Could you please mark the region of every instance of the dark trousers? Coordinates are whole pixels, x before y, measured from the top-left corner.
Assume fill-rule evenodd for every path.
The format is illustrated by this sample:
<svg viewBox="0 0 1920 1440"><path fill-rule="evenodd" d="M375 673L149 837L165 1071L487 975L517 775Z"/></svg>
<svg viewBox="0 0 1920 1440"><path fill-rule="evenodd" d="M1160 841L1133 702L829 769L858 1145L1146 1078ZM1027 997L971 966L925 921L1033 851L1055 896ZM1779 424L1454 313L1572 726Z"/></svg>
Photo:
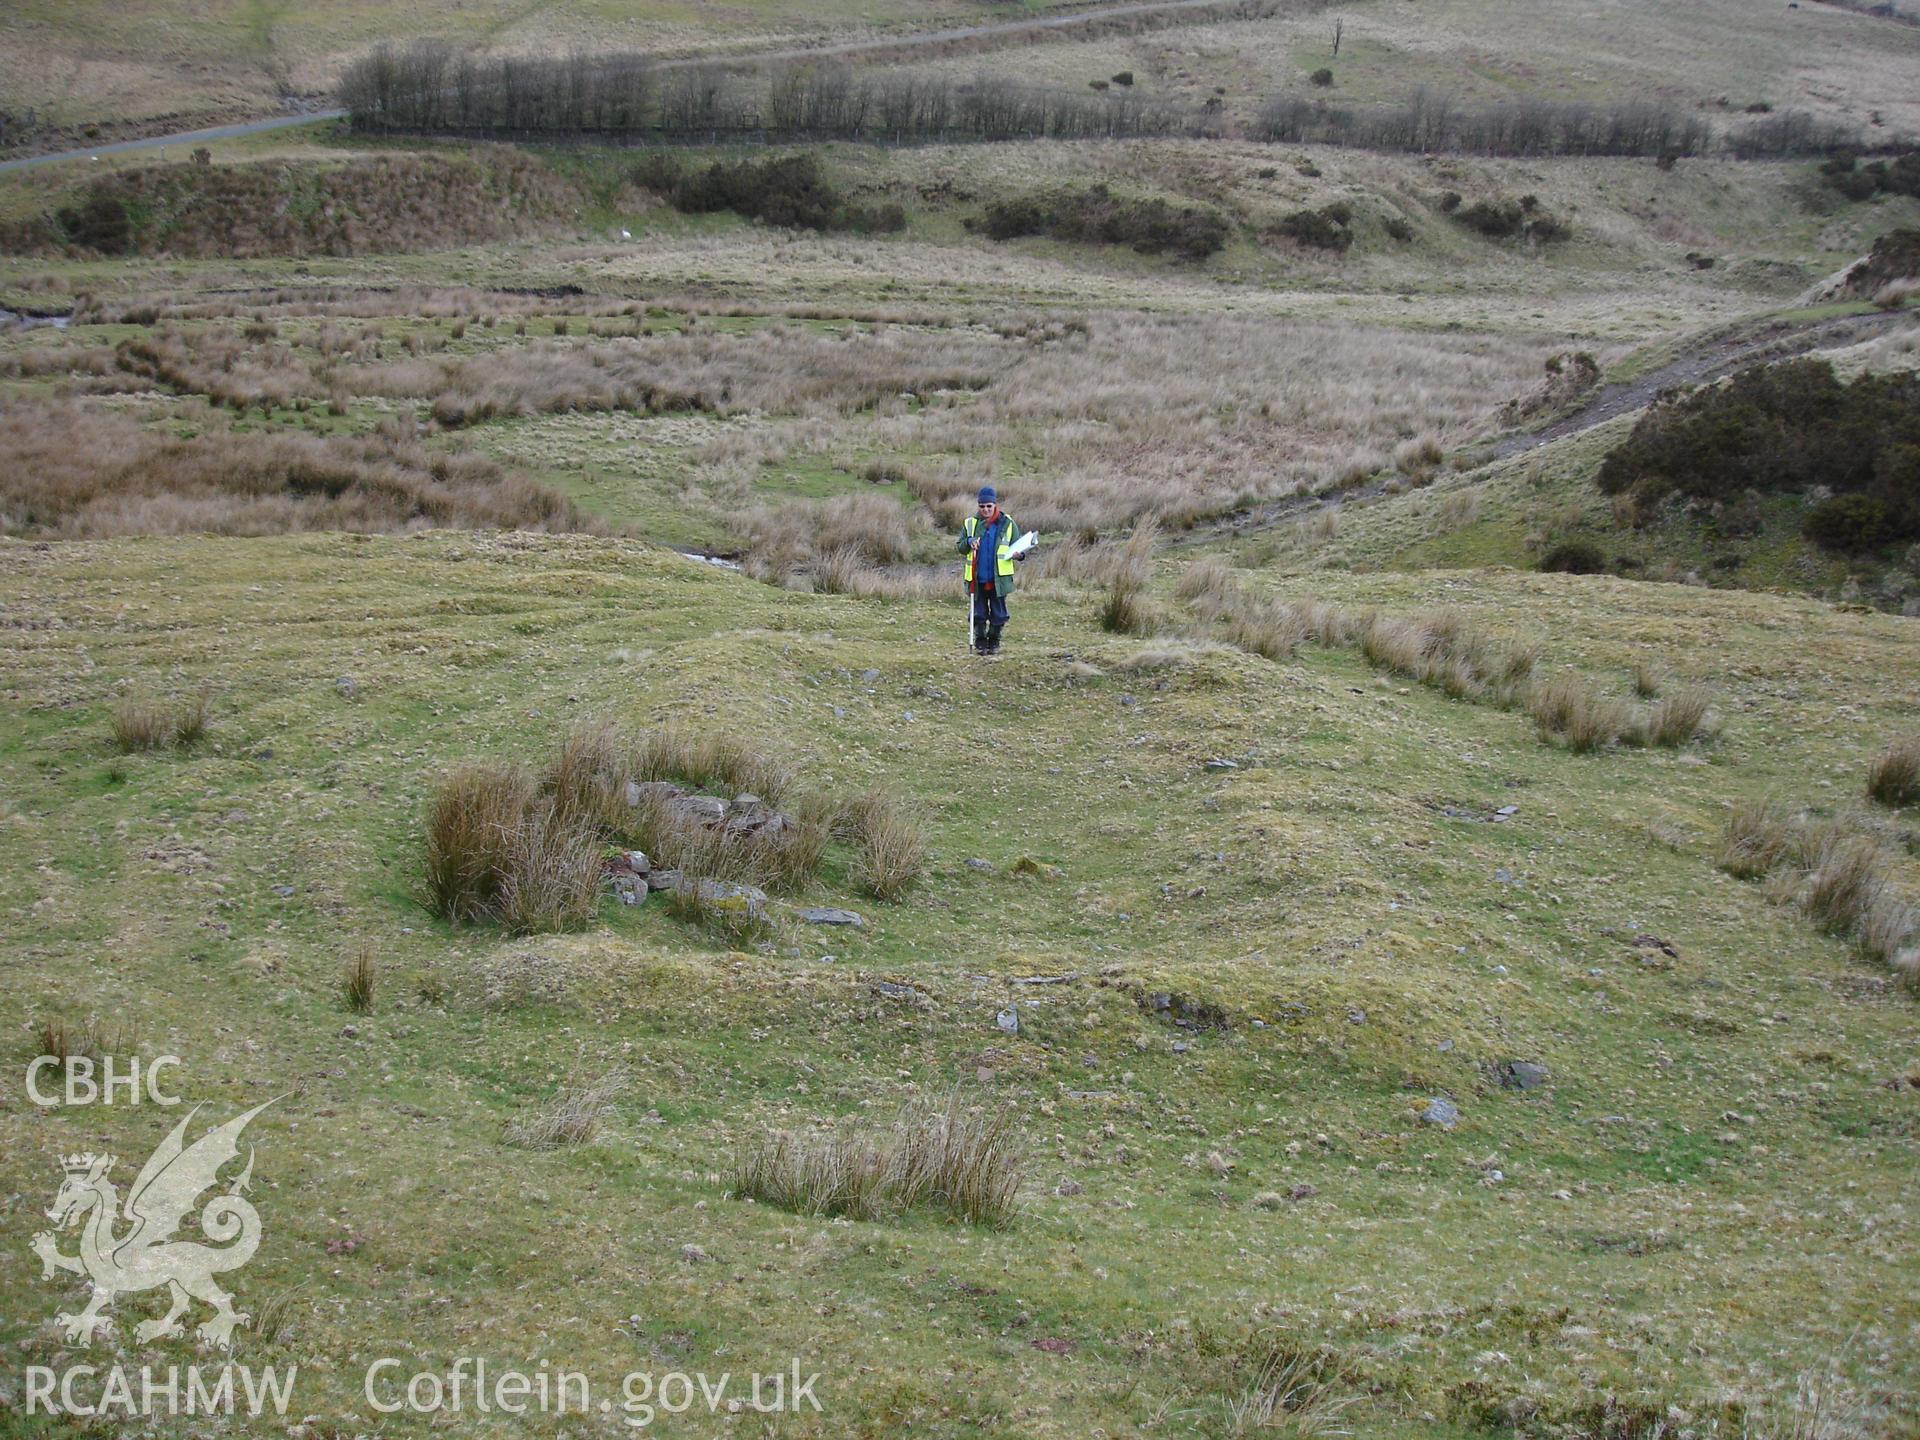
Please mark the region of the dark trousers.
<svg viewBox="0 0 1920 1440"><path fill-rule="evenodd" d="M1003 627L1008 623L1009 615L1006 601L991 584L976 584L973 593L973 613L975 642L989 647L997 646Z"/></svg>

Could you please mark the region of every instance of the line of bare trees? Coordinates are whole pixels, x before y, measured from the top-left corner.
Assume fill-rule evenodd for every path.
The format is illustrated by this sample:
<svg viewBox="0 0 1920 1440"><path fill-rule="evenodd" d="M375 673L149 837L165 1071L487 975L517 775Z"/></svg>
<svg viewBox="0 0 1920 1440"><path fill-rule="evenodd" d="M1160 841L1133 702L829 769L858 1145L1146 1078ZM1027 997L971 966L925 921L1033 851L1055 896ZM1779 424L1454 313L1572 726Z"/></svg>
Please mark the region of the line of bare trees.
<svg viewBox="0 0 1920 1440"><path fill-rule="evenodd" d="M860 73L832 64L788 64L742 74L720 66L665 65L644 54L547 58L476 55L436 43L398 49L382 47L346 68L337 93L355 128L364 131L492 133L557 136L607 134L671 139L737 136L901 142L960 139L1117 138L1185 132L1190 128L1184 112L1125 92L1082 94L1025 86L987 75L962 83L928 75Z"/></svg>
<svg viewBox="0 0 1920 1440"><path fill-rule="evenodd" d="M1399 104L1367 107L1344 106L1300 95L1278 95L1263 108L1253 131L1258 139L1288 143L1316 143L1388 150L1456 152L1519 156L1575 155L1640 156L1701 153L1713 144L1713 129L1705 119L1668 106L1639 101L1600 105L1532 99L1471 106L1423 86Z"/></svg>
<svg viewBox="0 0 1920 1440"><path fill-rule="evenodd" d="M1313 143L1374 149L1514 156L1632 156L1673 157L1719 152L1741 159L1785 158L1885 151L1913 144L1896 138L1870 144L1856 127L1795 111L1764 115L1719 133L1706 117L1673 106L1637 100L1600 104L1529 99L1471 105L1423 86L1402 102L1381 106L1346 106L1303 95L1283 94L1268 101L1251 130L1253 138L1286 143Z"/></svg>
<svg viewBox="0 0 1920 1440"><path fill-rule="evenodd" d="M1039 88L984 74L964 82L925 73L855 69L831 63L797 62L749 69L661 61L642 53L547 58L480 54L429 41L401 49L381 47L347 67L337 93L355 128L367 132L444 133L521 138L607 137L622 140L852 140L885 143L1225 134L1220 100L1191 108L1143 98L1127 86L1091 93ZM1720 134L1706 117L1676 106L1638 100L1603 104L1527 99L1473 105L1424 86L1399 103L1356 107L1291 92L1272 97L1246 131L1249 139L1387 150L1517 156L1676 156L1721 152L1743 160L1867 151L1857 130L1796 112L1766 115Z"/></svg>

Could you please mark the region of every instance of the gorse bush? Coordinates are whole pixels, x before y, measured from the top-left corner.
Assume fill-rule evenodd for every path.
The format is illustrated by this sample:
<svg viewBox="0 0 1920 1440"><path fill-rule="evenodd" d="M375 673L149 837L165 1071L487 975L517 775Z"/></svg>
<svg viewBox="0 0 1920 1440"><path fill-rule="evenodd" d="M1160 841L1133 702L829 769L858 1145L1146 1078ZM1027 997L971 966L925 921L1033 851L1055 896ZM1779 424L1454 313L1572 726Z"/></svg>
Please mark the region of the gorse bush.
<svg viewBox="0 0 1920 1440"><path fill-rule="evenodd" d="M1705 503L1734 501L1746 492L1807 491L1820 486L1833 493L1810 507L1803 528L1815 542L1836 549L1867 550L1920 537L1920 374L1867 375L1843 384L1825 360L1798 360L1745 370L1724 385L1710 386L1648 410L1625 442L1606 455L1597 478L1603 493L1628 496L1643 517L1668 496Z"/></svg>
<svg viewBox="0 0 1920 1440"><path fill-rule="evenodd" d="M1725 138L1726 149L1741 159L1795 156L1830 156L1856 151L1862 146L1859 128L1840 122L1821 119L1803 111L1783 111L1749 122L1732 130Z"/></svg>
<svg viewBox="0 0 1920 1440"><path fill-rule="evenodd" d="M1291 213L1280 222L1278 229L1282 235L1298 244L1311 248L1344 251L1350 247L1354 237L1350 227L1353 217L1352 208L1341 201L1318 209L1304 209Z"/></svg>
<svg viewBox="0 0 1920 1440"><path fill-rule="evenodd" d="M79 203L59 209L55 215L61 235L74 247L106 256L126 255L134 246L133 223L123 194L115 192L117 187L96 182L85 199Z"/></svg>
<svg viewBox="0 0 1920 1440"><path fill-rule="evenodd" d="M1920 229L1910 228L1890 229L1875 240L1866 259L1848 272L1845 289L1857 296L1872 298L1888 287L1920 276Z"/></svg>
<svg viewBox="0 0 1920 1440"><path fill-rule="evenodd" d="M1868 200L1879 194L1920 196L1920 151L1911 152L1886 160L1874 160L1863 166L1859 164L1858 156L1849 150L1836 155L1822 164L1821 170L1829 185L1849 200L1857 202Z"/></svg>
<svg viewBox="0 0 1920 1440"><path fill-rule="evenodd" d="M1228 221L1219 212L1199 207L1176 207L1159 198L1126 200L1116 196L1102 183L1082 191L1058 190L1002 200L990 205L976 225L992 239L1003 240L1038 234L1069 242L1124 244L1143 254L1171 253L1188 261L1202 260L1223 248L1229 235Z"/></svg>
<svg viewBox="0 0 1920 1440"><path fill-rule="evenodd" d="M1536 197L1529 195L1516 200L1504 197L1478 200L1451 211L1452 218L1465 227L1491 239L1523 238L1535 243L1550 243L1569 239L1572 231L1566 224L1539 207Z"/></svg>
<svg viewBox="0 0 1920 1440"><path fill-rule="evenodd" d="M855 206L826 180L815 155L805 154L729 164L715 162L702 169L683 171L671 157L657 153L634 169L633 180L667 198L682 213L729 212L784 228L890 234L906 227L903 207L892 203L876 207Z"/></svg>
<svg viewBox="0 0 1920 1440"><path fill-rule="evenodd" d="M1584 575L1605 573L1608 568L1605 556L1597 544L1587 540L1575 539L1556 543L1543 554L1538 566L1541 571Z"/></svg>

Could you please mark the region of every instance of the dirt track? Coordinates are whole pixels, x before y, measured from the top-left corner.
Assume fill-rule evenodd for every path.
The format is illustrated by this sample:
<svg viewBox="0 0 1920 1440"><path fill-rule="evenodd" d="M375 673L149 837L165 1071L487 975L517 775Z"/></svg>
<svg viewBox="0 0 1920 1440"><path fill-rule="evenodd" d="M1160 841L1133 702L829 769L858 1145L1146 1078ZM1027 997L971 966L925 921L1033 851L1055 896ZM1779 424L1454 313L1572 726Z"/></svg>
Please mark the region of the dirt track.
<svg viewBox="0 0 1920 1440"><path fill-rule="evenodd" d="M1542 446L1644 407L1665 389L1715 380L1751 365L1785 359L1814 349L1857 343L1914 322L1912 317L1896 311L1834 318L1802 325L1780 320L1761 323L1741 322L1701 337L1670 362L1624 383L1601 387L1574 412L1538 430L1507 437L1494 446L1493 458L1503 458Z"/></svg>
<svg viewBox="0 0 1920 1440"><path fill-rule="evenodd" d="M1750 365L1789 358L1819 348L1858 343L1908 325L1920 329L1920 317L1896 311L1838 317L1809 323L1776 320L1738 322L1694 339L1672 360L1626 382L1600 387L1572 412L1539 429L1507 436L1492 446L1489 460L1521 454L1646 407L1664 390L1716 380ZM1289 522L1331 504L1365 503L1382 496L1391 477L1384 477L1333 495L1299 495L1203 522L1169 540L1167 548L1184 549L1229 535L1246 535Z"/></svg>

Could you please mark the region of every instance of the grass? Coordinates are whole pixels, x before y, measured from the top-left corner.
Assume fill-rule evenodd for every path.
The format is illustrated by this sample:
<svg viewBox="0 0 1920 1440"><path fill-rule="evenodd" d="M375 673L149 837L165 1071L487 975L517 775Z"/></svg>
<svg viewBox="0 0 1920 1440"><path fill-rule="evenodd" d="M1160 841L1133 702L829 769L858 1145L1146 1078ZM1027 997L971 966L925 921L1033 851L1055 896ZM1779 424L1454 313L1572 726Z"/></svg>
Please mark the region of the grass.
<svg viewBox="0 0 1920 1440"><path fill-rule="evenodd" d="M328 1070L256 1137L262 1214L280 1238L235 1283L244 1300L305 1280L302 1354L343 1357L390 1324L453 1347L465 1321L398 1293L381 1267L406 1262L433 1289L456 1279L494 1328L584 1368L624 1374L626 1316L672 1314L690 1242L716 1257L695 1349L861 1356L830 1390L836 1426L884 1415L923 1362L962 1352L1056 1407L1053 1434L1138 1430L1170 1399L1220 1427L1248 1381L1196 1339L1276 1304L1355 1358L1343 1428L1430 1435L1422 1410L1469 1423L1454 1388L1489 1347L1522 1357L1547 1382L1694 1404L1756 1373L1779 1385L1884 1313L1890 1271L1860 1246L1796 1243L1847 1229L1817 1216L1834 1181L1903 1244L1907 1158L1877 1126L1908 1057L1912 999L1866 988L1887 970L1713 870L1711 844L1728 801L1810 793L1809 776L1845 774L1888 733L1913 662L1898 620L1777 597L1506 572L1243 577L1316 615L1460 609L1475 633L1514 636L1552 614L1554 667L1625 678L1639 652L1741 717L1705 765L1646 750L1573 756L1537 743L1525 718L1374 670L1356 649L1304 644L1287 666L1204 646L1156 671L1121 667L1140 645L1089 624L1096 583L1038 582L1019 598L1019 640L987 685L942 650L952 599L885 602L782 592L627 539L440 534L10 543L0 661L12 724L0 733L0 773L21 817L0 825L0 903L17 914L21 990L60 1015L139 1013L150 1034L244 1014L258 1048L209 1071L188 1060L179 1090L221 1112ZM794 771L784 811L879 790L920 817L928 852L917 882L855 932L785 926L772 952L721 956L657 904L601 907L584 930L518 939L436 918L415 891L441 766L467 755L518 766L509 797L537 794L574 725L617 714L679 758L715 732ZM843 1229L720 1197L763 1129L884 1137L899 1110L943 1107L955 1077L1015 1109L1028 1152L1013 1226L946 1225L939 1205ZM120 681L147 690L207 682L222 696L219 727L188 756L131 757L125 786L99 785L105 708ZM647 1098L611 1143L499 1152L503 1128L619 1062L644 1075ZM46 1153L86 1148L78 1112L0 1117L0 1176L13 1194L50 1195ZM1616 1296L1631 1282L1646 1323L1705 1338L1653 1377L1605 1341L1630 1334ZM378 1008L340 1037L341 930L378 946ZM1416 1352L1382 1353L1366 1338L1437 1291L1462 1311ZM1587 1240L1670 1231L1676 1204L1693 1205L1685 1270ZM1479 1063L1522 1056L1553 1069L1551 1099L1478 1088ZM824 894L852 893L857 815L814 815L841 828L818 872ZM22 1272L8 1342L28 1341L63 1294ZM647 1260L615 1294L595 1290L610 1209L626 1203L615 1249ZM1860 1347L1851 1378L1897 1396L1912 1385L1899 1351ZM1138 1325L1143 1291L1188 1324L1142 1350L1108 1348ZM1456 1133L1420 1129L1407 1081L1461 1097ZM47 653L83 644L99 674L81 707ZM353 1374L316 1380L306 1411L360 1413ZM1218 1007L1227 1028L1184 1029L1136 996ZM1675 946L1672 970L1646 966L1620 930L1635 921ZM1712 1139L1766 1102L1766 1156ZM351 1118L402 1104L432 1117L397 1137ZM344 1208L366 1244L316 1267ZM1738 1283L1750 1310L1708 1323L1715 1285ZM94 1111L83 1128L135 1151L128 1122ZM1320 1193L1269 1215L1250 1200L1304 1183ZM590 1183L607 1203L563 1210L550 1197ZM1768 1096L1819 1081L1821 1103L1774 1107ZM1497 1150L1508 1180L1494 1190L1467 1163ZM343 706L331 679L350 664L363 699ZM1673 825L1681 850L1645 844L1650 819ZM564 1313L532 1309L532 1292L576 1294ZM1067 1365L1030 1347L1049 1336L1077 1345ZM1687 1083L1648 1079L1655 1044ZM590 734L571 753L584 776L604 750ZM1068 685L1068 653L1102 673ZM1500 825L1449 818L1512 806ZM1360 1273L1374 1293L1330 1300Z"/></svg>
<svg viewBox="0 0 1920 1440"><path fill-rule="evenodd" d="M1868 797L1879 804L1891 807L1908 805L1920 798L1920 740L1901 740L1890 744L1875 757L1869 769L1866 787Z"/></svg>
<svg viewBox="0 0 1920 1440"><path fill-rule="evenodd" d="M1468 432L1488 426L1499 397L1519 389L1539 360L1534 342L1289 323L1220 315L1107 315L1096 325L963 327L907 312L910 323L821 328L771 315L739 329L697 324L694 311L658 326L637 303L593 303L592 335L557 334L570 316L553 315L538 333L462 330L462 306L513 313L528 302L460 294L323 297L294 287L239 314L237 306L175 307L148 295L83 318L146 323L114 344L0 357L40 387L4 434L35 461L0 497L33 517L29 529L65 536L193 529L398 528L423 512L435 523L581 529L655 509L610 503L608 474L654 481L674 509L716 512L758 565L782 577L810 558L849 549L878 564L914 554L928 524L947 529L968 511L980 464L1012 445L1036 452L1043 467L1008 494L1023 527L1051 531L1123 527L1150 513L1182 526L1243 503L1336 485L1385 467L1406 406L1425 431ZM825 452L847 489L820 505L761 503L768 467L812 465ZM104 397L157 387L174 396L173 416L194 423L193 442L136 421ZM866 489L853 456L875 449L940 457L902 471L905 496ZM686 457L634 457L630 443L678 430L692 439ZM402 333L371 323L352 335L338 321L379 318L383 307ZM599 499L604 514L589 518L555 491ZM468 431L466 446L422 431ZM1284 413L1291 428L1283 444L1271 421ZM275 496L262 474L291 477ZM59 438L78 429L86 442L63 448Z"/></svg>
<svg viewBox="0 0 1920 1440"><path fill-rule="evenodd" d="M1147 594L1153 575L1153 550L1158 531L1157 522L1149 519L1136 524L1128 541L1115 563L1098 616L1100 627L1112 633L1138 635L1151 633L1155 624L1154 610Z"/></svg>
<svg viewBox="0 0 1920 1440"><path fill-rule="evenodd" d="M615 1066L594 1077L569 1082L546 1100L533 1105L507 1122L502 1134L503 1143L536 1151L588 1144L596 1138L632 1082L627 1068Z"/></svg>
<svg viewBox="0 0 1920 1440"><path fill-rule="evenodd" d="M298 1336L305 1303L302 1293L303 1287L296 1285L273 1292L255 1307L248 1331L262 1344L278 1346L286 1344Z"/></svg>
<svg viewBox="0 0 1920 1440"><path fill-rule="evenodd" d="M434 797L427 824L426 881L433 910L455 924L495 914L502 896L509 857L509 838L535 801L533 779L518 765L465 765L450 774Z"/></svg>
<svg viewBox="0 0 1920 1440"><path fill-rule="evenodd" d="M129 1027L92 1017L79 1022L54 1013L41 1019L32 1027L35 1056L51 1056L63 1069L76 1057L99 1061L111 1056L123 1056L133 1053L138 1038Z"/></svg>
<svg viewBox="0 0 1920 1440"><path fill-rule="evenodd" d="M914 1207L933 1207L970 1224L999 1229L1012 1224L1017 1216L1025 1147L1008 1109L984 1100L965 1102L957 1091L942 1107L916 1107L903 1112L884 1135L834 1134L810 1136L771 1130L748 1144L734 1169L733 1195L809 1216L830 1216L869 1221L887 1219Z"/></svg>
<svg viewBox="0 0 1920 1440"><path fill-rule="evenodd" d="M1920 920L1920 911L1902 895L1898 881L1899 861L1876 828L1857 817L1843 816L1821 820L1790 813L1772 801L1739 805L1729 814L1716 863L1736 878L1767 881L1768 893L1777 900L1796 904L1824 933L1851 939L1866 959L1891 966L1902 979L1912 979L1915 967L1908 945Z"/></svg>
<svg viewBox="0 0 1920 1440"><path fill-rule="evenodd" d="M924 826L910 810L886 791L868 789L847 807L839 827L848 832L857 848L852 870L861 888L876 899L897 900L918 880L925 865L928 845Z"/></svg>
<svg viewBox="0 0 1920 1440"><path fill-rule="evenodd" d="M0 409L44 417L31 474L66 465L55 406L91 454L185 447L234 465L268 442L401 457L424 502L477 458L566 496L591 528L386 513L370 533L140 533L77 524L0 544L0 907L28 1016L131 1016L182 1054L178 1090L217 1117L284 1094L248 1133L269 1241L233 1284L246 1309L300 1285L301 1414L365 1430L359 1355L395 1334L421 1355L542 1356L601 1378L641 1368L826 1370L825 1416L795 1434L1229 1434L1237 1420L1418 1440L1486 1433L1644 1434L1678 1405L1702 1433L1788 1423L1803 1373L1865 1398L1858 1429L1901 1436L1920 1384L1896 1317L1914 1308L1911 1094L1915 868L1895 811L1848 821L1881 848L1850 933L1777 905L1814 893L1801 814L1831 820L1911 714L1912 622L1763 589L1842 591L1845 572L1800 573L1785 514L1733 551L1700 515L1670 534L1626 535L1588 481L1615 427L1484 465L1488 427L1570 346L1630 368L1640 343L1781 306L1913 207L1815 208L1808 167L1384 157L1229 142L824 152L844 191L909 211L903 236L821 239L652 211L615 184L630 154L548 159L590 202L541 244L291 259L0 259L0 305L73 311L71 327L0 334ZM996 196L1099 183L1234 215L1228 246L1198 266L1034 237L995 247L963 227ZM1007 653L987 671L957 651L953 526L988 481L1044 540L1023 571ZM1274 27L1103 42L1145 90L1225 82L1233 106L1327 35L1315 15ZM148 1154L171 1122L156 1111L0 1107L0 1187L43 1208L65 1151ZM765 888L770 929L717 934L673 891L624 906L598 888L610 857L636 847L692 877ZM1353 9L1332 97L1366 100L1458 50L1402 43L1433 18ZM1578 233L1550 255L1498 249L1434 217L1433 195L1537 194ZM591 901L561 929L513 935L499 917L529 815ZM19 1255L0 1275L0 1340L26 1363L66 1364L46 1317L84 1296ZM115 700L217 693L217 721L190 751L110 753ZM1621 745L1540 744L1526 697L1563 676L1628 711ZM1543 542L1569 534L1752 590L1533 573ZM682 558L640 537L743 556L756 508L810 540L775 586ZM1162 559L1133 597L1161 622L1147 638L1094 621L1135 522L1156 514ZM776 846L730 842L633 776L725 802L752 792L795 823ZM1340 201L1355 209L1351 249L1321 256L1263 239L1272 220ZM1701 694L1730 722L1713 744L1635 745L1661 704ZM500 1147L578 1130L562 1111L620 1066L631 1079L588 1143ZM1474 93L1546 85L1561 61L1484 49ZM378 954L377 1006L343 1025L342 935ZM725 1199L768 1131L794 1137L762 1170L792 1205ZM1751 824L1750 885L1716 867L1725 819L1780 800ZM63 202L60 178L0 178L6 219ZM968 1191L962 1159L1018 1150L1018 1183ZM902 1204L871 1157L912 1153L918 1203ZM810 925L790 902L858 909L862 927ZM1488 1080L1522 1058L1553 1077L1526 1093ZM275 158L332 163L314 141L277 140ZM1451 1132L1418 1118L1436 1094L1461 1109ZM1419 481L1385 492L1397 451ZM1293 510L1301 486L1344 503Z"/></svg>
<svg viewBox="0 0 1920 1440"><path fill-rule="evenodd" d="M1228 1430L1234 1437L1267 1431L1309 1440L1318 1436L1339 1436L1354 1433L1341 1427L1341 1417L1357 1403L1358 1397L1340 1394L1337 1385L1324 1376L1325 1360L1317 1354L1276 1343L1253 1362L1242 1394L1226 1403Z"/></svg>
<svg viewBox="0 0 1920 1440"><path fill-rule="evenodd" d="M1720 867L1739 879L1759 879L1774 870L1792 851L1794 840L1791 816L1780 804L1769 800L1745 800L1735 805L1727 819L1717 858Z"/></svg>
<svg viewBox="0 0 1920 1440"><path fill-rule="evenodd" d="M0 439L22 462L0 485L0 527L8 534L60 539L171 533L269 534L312 529L399 531L425 523L480 528L604 529L555 491L479 456L428 449L415 440L411 423L399 432L366 436L283 432L264 435L201 409L185 437L172 427L143 425L122 411L37 396L0 417ZM257 403L271 413L288 399L250 388L238 408Z"/></svg>
<svg viewBox="0 0 1920 1440"><path fill-rule="evenodd" d="M563 813L559 806L547 801L527 807L510 823L502 835L498 857L498 891L491 915L508 934L532 934L576 929L588 923L596 910L601 887L600 842L596 831Z"/></svg>
<svg viewBox="0 0 1920 1440"><path fill-rule="evenodd" d="M906 806L877 788L844 802L822 792L799 793L789 766L735 737L668 724L633 734L604 719L589 719L568 731L537 778L516 764L468 764L444 780L429 809L423 869L431 904L448 921L484 920L516 936L582 929L600 907L604 855L614 848L642 853L653 870L678 874L662 902L669 913L736 946L770 941L778 926L754 886L794 895L814 884L836 836L850 843L847 878L875 899L896 900L917 881L926 860L925 830Z"/></svg>
<svg viewBox="0 0 1920 1440"><path fill-rule="evenodd" d="M343 1001L348 1010L357 1014L369 1014L373 1011L379 973L378 960L371 945L361 944L343 966L341 977L341 989Z"/></svg>
<svg viewBox="0 0 1920 1440"><path fill-rule="evenodd" d="M1834 934L1848 935L1858 929L1871 909L1881 887L1879 846L1872 839L1835 828L1824 833L1817 831L1810 836L1806 862L1808 873L1800 904L1817 925Z"/></svg>
<svg viewBox="0 0 1920 1440"><path fill-rule="evenodd" d="M1631 715L1625 702L1596 688L1592 682L1577 676L1560 675L1532 689L1527 706L1543 736L1559 738L1572 753L1581 754L1617 743L1630 731Z"/></svg>
<svg viewBox="0 0 1920 1440"><path fill-rule="evenodd" d="M997 68L1029 82L1081 86L1123 64L1134 65L1145 93L1196 105L1220 89L1235 118L1248 118L1275 91L1325 97L1308 78L1323 67L1333 71L1332 104L1363 105L1402 99L1423 84L1466 105L1537 98L1613 101L1632 98L1668 103L1676 92L1727 97L1721 124L1744 120L1741 110L1753 98L1858 123L1865 95L1890 93L1887 83L1911 61L1916 47L1909 34L1885 39L1886 26L1870 29L1847 17L1817 12L1810 25L1784 13L1742 30L1747 13L1729 0L1715 0L1685 14L1664 14L1643 25L1642 38L1685 57L1681 70L1657 73L1611 47L1617 36L1602 19L1565 0L1552 0L1516 18L1482 0L1447 0L1441 4L1374 15L1346 16L1339 55L1332 54L1333 19L1316 12L1282 12L1273 18L1225 26L1173 28L1130 43L1112 40L1051 45L1008 57ZM1813 33L1824 57L1815 80L1794 63ZM1920 113L1905 105L1883 114L1889 125L1920 132ZM964 74L968 62L955 61L948 68Z"/></svg>
<svg viewBox="0 0 1920 1440"><path fill-rule="evenodd" d="M204 737L210 716L211 698L204 691L175 702L163 702L136 695L125 696L113 706L110 717L114 743L125 754L167 748L188 750Z"/></svg>
<svg viewBox="0 0 1920 1440"><path fill-rule="evenodd" d="M1676 748L1690 742L1711 729L1710 700L1705 692L1691 688L1661 697L1645 720L1642 733L1646 743L1666 748Z"/></svg>

